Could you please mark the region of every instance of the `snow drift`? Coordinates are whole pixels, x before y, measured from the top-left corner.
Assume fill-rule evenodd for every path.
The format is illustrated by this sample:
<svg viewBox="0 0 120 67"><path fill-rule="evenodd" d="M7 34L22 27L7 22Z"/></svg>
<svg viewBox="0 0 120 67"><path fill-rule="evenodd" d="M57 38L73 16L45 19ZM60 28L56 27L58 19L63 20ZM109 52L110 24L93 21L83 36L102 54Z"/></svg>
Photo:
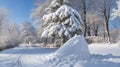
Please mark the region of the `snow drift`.
<svg viewBox="0 0 120 67"><path fill-rule="evenodd" d="M79 35L75 36L67 41L63 46L59 48L56 52L57 55L64 57L72 55L76 57L79 57L79 59L83 60L88 58L90 55L88 48L88 45L83 36L82 36Z"/></svg>

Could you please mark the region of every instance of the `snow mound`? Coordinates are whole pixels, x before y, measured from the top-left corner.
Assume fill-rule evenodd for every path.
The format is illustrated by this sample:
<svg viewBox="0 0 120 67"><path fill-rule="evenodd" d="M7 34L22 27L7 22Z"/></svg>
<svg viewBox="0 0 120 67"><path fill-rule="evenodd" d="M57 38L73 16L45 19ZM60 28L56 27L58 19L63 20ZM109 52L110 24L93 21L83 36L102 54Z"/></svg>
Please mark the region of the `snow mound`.
<svg viewBox="0 0 120 67"><path fill-rule="evenodd" d="M64 57L72 55L77 57L78 58L79 56L79 59L83 60L88 58L90 55L88 48L88 45L83 36L79 35L75 36L67 41L63 46L59 48L56 52L57 55Z"/></svg>

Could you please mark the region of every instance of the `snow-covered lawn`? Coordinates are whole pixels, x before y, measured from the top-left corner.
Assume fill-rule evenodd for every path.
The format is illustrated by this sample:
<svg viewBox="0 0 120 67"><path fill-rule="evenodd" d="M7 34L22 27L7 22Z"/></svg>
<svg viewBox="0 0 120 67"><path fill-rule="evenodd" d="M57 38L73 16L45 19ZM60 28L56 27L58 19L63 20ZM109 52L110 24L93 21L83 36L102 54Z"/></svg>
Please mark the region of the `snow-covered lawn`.
<svg viewBox="0 0 120 67"><path fill-rule="evenodd" d="M104 44L105 46L97 46L89 45L89 49L91 54L91 58L87 60L82 61L78 59L73 59L71 58L75 56L73 56L61 58L59 57L56 58L54 55L54 52L58 49L56 48L39 48L33 47L34 48L23 47L25 48L21 47L18 47L11 49L0 52L0 67L48 67L50 65L54 67L56 66L54 65L61 67L71 67L69 66L74 67L101 67L101 66L104 67L120 67L120 49L119 47L111 46L107 46L107 48L105 44ZM59 58L61 59L58 59ZM63 65L65 66L62 66Z"/></svg>
<svg viewBox="0 0 120 67"><path fill-rule="evenodd" d="M118 44L110 44L112 45L104 44L92 44L88 46L90 53L90 55L88 51L87 52L87 48L83 47L83 44L81 45L76 45L74 44L79 44L80 41L75 38L72 39L71 39L65 44L66 46L61 47L60 49L54 48L46 48L30 47L18 47L11 49L10 49L0 52L0 67L120 67L120 46L119 48ZM82 47L86 49L80 49L76 47ZM85 43L83 39L80 40L84 42L80 42L86 44ZM67 45L69 44L71 44L72 45ZM69 51L71 52L66 52ZM70 42L71 41L73 42ZM69 48L66 48L67 47ZM71 48L72 47L74 48ZM84 52L81 52L82 51ZM81 53L78 53L79 52ZM82 59L83 58L85 59Z"/></svg>

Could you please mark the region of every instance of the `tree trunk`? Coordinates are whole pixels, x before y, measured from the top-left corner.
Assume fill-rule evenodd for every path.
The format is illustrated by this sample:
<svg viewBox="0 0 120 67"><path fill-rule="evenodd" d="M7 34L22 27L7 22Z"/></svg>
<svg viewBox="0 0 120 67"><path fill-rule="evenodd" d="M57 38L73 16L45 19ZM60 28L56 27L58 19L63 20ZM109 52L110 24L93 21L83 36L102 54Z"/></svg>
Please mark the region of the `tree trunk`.
<svg viewBox="0 0 120 67"><path fill-rule="evenodd" d="M87 29L86 21L84 21L84 37L86 37Z"/></svg>
<svg viewBox="0 0 120 67"><path fill-rule="evenodd" d="M83 16L84 28L84 37L86 37L87 29L86 16L86 2L87 1L83 0Z"/></svg>
<svg viewBox="0 0 120 67"><path fill-rule="evenodd" d="M111 43L110 36L108 23L104 22L106 23L104 23L106 36L107 38L107 42L110 43Z"/></svg>
<svg viewBox="0 0 120 67"><path fill-rule="evenodd" d="M107 42L110 43L111 42L110 39L109 28L109 24L108 26L109 22L109 21L105 12L106 12L105 10L104 15L104 20L105 20L104 24L106 37L107 38Z"/></svg>
<svg viewBox="0 0 120 67"><path fill-rule="evenodd" d="M96 28L94 33L96 37L97 35L98 37L98 24L96 24Z"/></svg>
<svg viewBox="0 0 120 67"><path fill-rule="evenodd" d="M90 27L91 26L87 26L87 36L91 36Z"/></svg>

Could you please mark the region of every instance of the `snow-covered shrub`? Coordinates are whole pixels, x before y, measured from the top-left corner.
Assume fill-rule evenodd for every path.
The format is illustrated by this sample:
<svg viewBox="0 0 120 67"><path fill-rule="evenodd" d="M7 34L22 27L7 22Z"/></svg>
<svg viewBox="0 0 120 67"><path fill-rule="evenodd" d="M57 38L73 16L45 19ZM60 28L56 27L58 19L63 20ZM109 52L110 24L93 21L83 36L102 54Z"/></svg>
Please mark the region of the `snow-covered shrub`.
<svg viewBox="0 0 120 67"><path fill-rule="evenodd" d="M105 39L103 37L97 36L88 36L85 38L87 42L88 43L90 44L91 43L100 43L105 42Z"/></svg>
<svg viewBox="0 0 120 67"><path fill-rule="evenodd" d="M62 41L61 45L62 44L65 43L65 42L76 34L82 34L82 29L81 25L82 21L80 16L78 12L71 7L67 5L67 4L62 1L64 0L53 0L53 1L47 9L48 12L49 13L43 16L44 25L47 25L44 30L41 36L44 40L45 38L47 39L52 38L54 40L54 44L55 43L57 39L61 39ZM57 43L59 43L58 41Z"/></svg>

